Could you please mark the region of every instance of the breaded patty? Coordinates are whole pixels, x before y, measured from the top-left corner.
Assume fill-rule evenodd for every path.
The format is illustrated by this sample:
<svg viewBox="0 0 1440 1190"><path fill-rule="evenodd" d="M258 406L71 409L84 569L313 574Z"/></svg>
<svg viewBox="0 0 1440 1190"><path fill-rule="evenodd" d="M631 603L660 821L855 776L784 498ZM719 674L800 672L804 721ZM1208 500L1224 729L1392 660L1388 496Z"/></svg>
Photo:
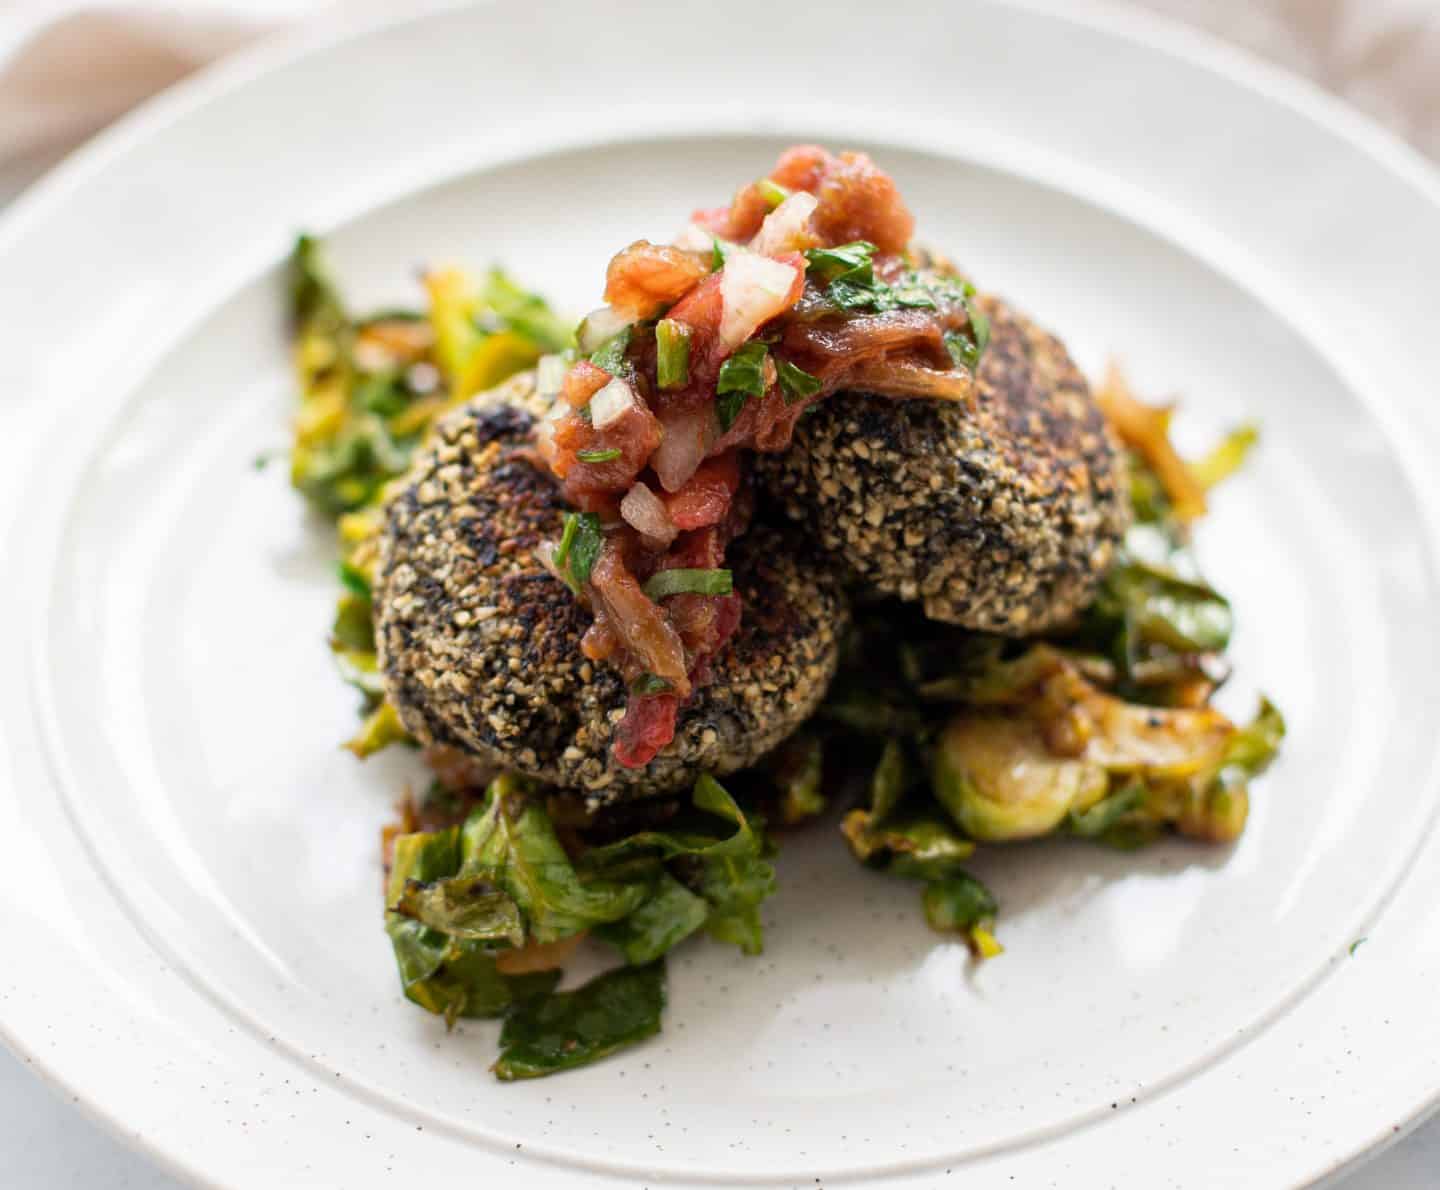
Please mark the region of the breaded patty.
<svg viewBox="0 0 1440 1190"><path fill-rule="evenodd" d="M1022 636L1063 624L1092 599L1100 578L1113 561L1129 516L1120 452L1083 378L1060 341L995 297L975 300L991 322L991 337L977 376L975 397L967 404L839 392L799 420L790 451L757 458L758 475L791 518L875 591L922 603L928 617L973 629Z"/></svg>
<svg viewBox="0 0 1440 1190"><path fill-rule="evenodd" d="M376 594L377 636L386 689L408 730L423 743L459 746L491 762L606 802L669 792L688 786L702 770L722 775L756 761L798 726L819 704L837 664L838 639L848 623L848 608L833 570L808 554L794 533L756 526L731 548L731 564L744 607L740 629L712 663L712 678L679 711L675 739L645 768L627 771L610 755L615 727L625 708L628 692L615 670L586 660L579 645L592 616L535 557L540 543L559 539L566 507L556 483L529 455L530 431L547 404L535 395L533 377L525 374L447 416L388 505Z"/></svg>

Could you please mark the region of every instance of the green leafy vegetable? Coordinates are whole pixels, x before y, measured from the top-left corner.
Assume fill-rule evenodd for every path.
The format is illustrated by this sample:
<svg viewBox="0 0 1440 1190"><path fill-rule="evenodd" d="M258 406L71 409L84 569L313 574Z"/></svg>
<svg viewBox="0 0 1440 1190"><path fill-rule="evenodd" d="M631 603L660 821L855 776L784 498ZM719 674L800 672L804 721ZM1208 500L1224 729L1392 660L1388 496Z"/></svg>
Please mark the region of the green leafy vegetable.
<svg viewBox="0 0 1440 1190"><path fill-rule="evenodd" d="M856 860L899 877L927 881L947 878L961 872L963 865L974 853L975 845L935 814L898 816L887 822L877 822L871 811L851 810L842 823L842 831Z"/></svg>
<svg viewBox="0 0 1440 1190"><path fill-rule="evenodd" d="M834 247L810 249L805 252L808 265L808 272L822 282L829 283L842 280L861 286L873 285L873 258L877 247L868 241L856 241Z"/></svg>
<svg viewBox="0 0 1440 1190"><path fill-rule="evenodd" d="M337 564L337 573L341 583L349 593L358 599L369 601L371 597L371 583L364 573L351 563L343 561Z"/></svg>
<svg viewBox="0 0 1440 1190"><path fill-rule="evenodd" d="M396 840L387 892L386 930L392 941L404 993L414 1003L451 1021L459 1017L486 1017L498 1015L520 999L547 991L558 981L559 972L535 976L506 977L497 970L490 943L470 941L436 929L395 909L412 890L429 888L455 876L460 863L459 829L454 828L430 833L405 835Z"/></svg>
<svg viewBox="0 0 1440 1190"><path fill-rule="evenodd" d="M519 779L507 774L492 782L484 803L470 814L461 833L462 861L457 879L473 882L478 877L513 899L524 919L526 939L542 943L557 941L600 923L619 920L637 908L650 894L647 885L613 881L602 878L581 879L559 841L542 804Z"/></svg>
<svg viewBox="0 0 1440 1190"><path fill-rule="evenodd" d="M622 840L590 850L580 860L581 871L612 879L634 879L647 873L658 875L662 865L672 865L672 873L711 906L705 927L712 937L739 945L747 953L759 953L764 943L758 905L774 891L774 871L766 856L764 835L747 817L723 786L706 774L697 780L693 793L694 815L667 831L641 831ZM733 826L731 834L717 837L714 832L717 818Z"/></svg>
<svg viewBox="0 0 1440 1190"><path fill-rule="evenodd" d="M510 896L494 888L487 877L465 878L456 876L427 884L409 882L390 908L396 912L457 939L475 942L506 943L515 949L525 944L525 929L518 905Z"/></svg>
<svg viewBox="0 0 1440 1190"><path fill-rule="evenodd" d="M567 577L572 590L577 592L588 582L594 566L604 544L604 536L598 516L592 513L566 513L561 539L556 548L553 558L556 568Z"/></svg>
<svg viewBox="0 0 1440 1190"><path fill-rule="evenodd" d="M783 825L792 826L823 813L828 805L822 786L824 747L819 737L802 729L781 745L767 762L767 772L778 794L778 817Z"/></svg>
<svg viewBox="0 0 1440 1190"><path fill-rule="evenodd" d="M576 456L579 461L587 463L602 463L612 461L621 457L622 451L618 448L602 448L576 451Z"/></svg>
<svg viewBox="0 0 1440 1190"><path fill-rule="evenodd" d="M656 572L644 585L643 592L654 602L678 594L694 594L710 596L721 596L731 594L733 587L732 571L726 569L671 568Z"/></svg>
<svg viewBox="0 0 1440 1190"><path fill-rule="evenodd" d="M687 324L668 319L660 319L655 328L656 346L657 386L664 391L682 388L689 382L689 372L691 329Z"/></svg>
<svg viewBox="0 0 1440 1190"><path fill-rule="evenodd" d="M633 328L628 326L603 343L589 358L590 362L613 376L619 376L622 372L627 350L631 341Z"/></svg>
<svg viewBox="0 0 1440 1190"><path fill-rule="evenodd" d="M594 929L595 936L615 946L630 965L641 965L657 959L705 925L711 913L710 904L667 872L662 872L650 897L628 916L613 923L603 924Z"/></svg>
<svg viewBox="0 0 1440 1190"><path fill-rule="evenodd" d="M766 387L764 366L769 350L764 342L752 340L733 353L721 366L717 383L717 393L741 392L756 397L763 395Z"/></svg>
<svg viewBox="0 0 1440 1190"><path fill-rule="evenodd" d="M782 360L777 363L778 379L787 404L792 404L800 400L813 396L819 392L823 386L819 379L790 362Z"/></svg>
<svg viewBox="0 0 1440 1190"><path fill-rule="evenodd" d="M928 884L923 895L923 906L927 922L935 931L961 933L977 958L983 959L997 956L1003 950L991 932L998 906L991 892L974 877L961 873L947 879Z"/></svg>
<svg viewBox="0 0 1440 1190"><path fill-rule="evenodd" d="M644 966L622 967L600 975L576 990L518 1003L507 1016L500 1037L501 1053L492 1070L501 1081L541 1077L594 1062L622 1048L657 1034L665 1005L665 970L662 962Z"/></svg>
<svg viewBox="0 0 1440 1190"><path fill-rule="evenodd" d="M717 382L717 412L722 430L727 430L733 425L748 397L761 397L766 390L765 363L768 357L768 347L762 342L753 339L731 355L721 366Z"/></svg>
<svg viewBox="0 0 1440 1190"><path fill-rule="evenodd" d="M976 926L993 921L998 909L995 898L983 884L971 876L961 873L927 885L923 900L927 922L934 930L968 933Z"/></svg>

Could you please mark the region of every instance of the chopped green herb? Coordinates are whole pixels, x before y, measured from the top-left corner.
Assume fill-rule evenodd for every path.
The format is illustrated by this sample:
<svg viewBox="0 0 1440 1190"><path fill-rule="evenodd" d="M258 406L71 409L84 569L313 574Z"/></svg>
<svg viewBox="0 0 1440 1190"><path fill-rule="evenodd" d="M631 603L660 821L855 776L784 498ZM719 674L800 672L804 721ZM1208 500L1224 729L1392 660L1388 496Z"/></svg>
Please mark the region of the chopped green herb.
<svg viewBox="0 0 1440 1190"><path fill-rule="evenodd" d="M733 587L732 572L727 569L700 569L675 568L659 571L645 583L644 592L653 601L680 594L695 594L711 596L731 594Z"/></svg>
<svg viewBox="0 0 1440 1190"><path fill-rule="evenodd" d="M955 366L965 368L973 372L978 362L979 352L977 345L971 337L963 332L951 330L944 333L943 338L944 344Z"/></svg>
<svg viewBox="0 0 1440 1190"><path fill-rule="evenodd" d="M768 356L768 348L762 341L752 341L746 343L722 364L717 381L717 393L741 392L756 397L762 396L765 390L765 362Z"/></svg>
<svg viewBox="0 0 1440 1190"><path fill-rule="evenodd" d="M552 559L556 568L565 579L573 591L577 592L588 581L595 562L604 543L604 537L598 517L591 513L572 513L566 513L561 539L554 552Z"/></svg>
<svg viewBox="0 0 1440 1190"><path fill-rule="evenodd" d="M666 693L671 689L671 684L668 680L651 673L644 673L630 685L630 692L638 696L649 696Z"/></svg>
<svg viewBox="0 0 1440 1190"><path fill-rule="evenodd" d="M843 280L862 286L873 285L873 256L876 250L875 244L865 241L856 241L829 248L808 249L805 254L808 264L808 271L820 280L828 283Z"/></svg>
<svg viewBox="0 0 1440 1190"><path fill-rule="evenodd" d="M568 559L568 571L577 586L583 586L588 582L594 565L604 544L604 537L598 517L593 513L567 514L577 518L577 529Z"/></svg>
<svg viewBox="0 0 1440 1190"><path fill-rule="evenodd" d="M553 561L558 569L565 570L569 554L578 531L579 523L579 515L571 513L566 515L563 525L562 534L553 556Z"/></svg>
<svg viewBox="0 0 1440 1190"><path fill-rule="evenodd" d="M711 273L719 272L724 267L725 257L721 241L717 238L712 238Z"/></svg>
<svg viewBox="0 0 1440 1190"><path fill-rule="evenodd" d="M768 347L762 342L753 340L745 344L722 364L717 381L717 414L722 430L729 430L738 417L748 398L762 396L766 388L765 363L768 356Z"/></svg>
<svg viewBox="0 0 1440 1190"><path fill-rule="evenodd" d="M613 376L618 376L624 363L625 355L632 337L632 327L627 327L603 343L589 358L591 363Z"/></svg>
<svg viewBox="0 0 1440 1190"><path fill-rule="evenodd" d="M582 450L577 451L576 457L579 461L587 463L602 463L612 461L621 457L622 451L618 448Z"/></svg>
<svg viewBox="0 0 1440 1190"><path fill-rule="evenodd" d="M791 194L790 190L768 178L764 178L755 183L756 189L769 208L773 210L783 203Z"/></svg>
<svg viewBox="0 0 1440 1190"><path fill-rule="evenodd" d="M1368 937L1362 937L1351 943L1348 953L1352 958L1360 946L1368 940Z"/></svg>
<svg viewBox="0 0 1440 1190"><path fill-rule="evenodd" d="M822 381L789 361L779 360L777 364L778 380L787 404L791 404L814 395L822 389Z"/></svg>
<svg viewBox="0 0 1440 1190"><path fill-rule="evenodd" d="M990 341L991 327L989 317L974 307L967 297L966 306L974 333L974 338L976 350L976 365L982 359Z"/></svg>
<svg viewBox="0 0 1440 1190"><path fill-rule="evenodd" d="M657 356L657 386L664 391L684 387L689 381L689 368L691 329L688 325L669 319L661 319L655 329Z"/></svg>

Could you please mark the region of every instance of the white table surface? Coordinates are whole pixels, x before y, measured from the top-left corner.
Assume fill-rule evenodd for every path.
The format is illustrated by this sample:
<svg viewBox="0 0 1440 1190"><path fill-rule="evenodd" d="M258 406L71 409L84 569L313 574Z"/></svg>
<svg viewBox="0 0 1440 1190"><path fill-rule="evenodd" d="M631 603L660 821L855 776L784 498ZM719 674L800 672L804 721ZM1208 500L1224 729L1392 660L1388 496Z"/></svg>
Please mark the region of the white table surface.
<svg viewBox="0 0 1440 1190"><path fill-rule="evenodd" d="M169 1174L84 1114L57 1089L46 1082L0 1044L0 1186L5 1190L178 1190L187 1184ZM1346 1190L1437 1190L1440 1186L1440 1120L1438 1116L1335 1184ZM50 161L32 159L0 169L0 208Z"/></svg>

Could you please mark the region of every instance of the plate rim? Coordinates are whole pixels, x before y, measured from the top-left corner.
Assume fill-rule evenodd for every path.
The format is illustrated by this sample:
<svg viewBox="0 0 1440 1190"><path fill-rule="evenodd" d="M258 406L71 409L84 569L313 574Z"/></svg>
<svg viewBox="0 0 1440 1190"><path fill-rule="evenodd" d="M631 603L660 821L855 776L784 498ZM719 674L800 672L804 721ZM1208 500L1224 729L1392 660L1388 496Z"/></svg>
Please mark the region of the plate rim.
<svg viewBox="0 0 1440 1190"><path fill-rule="evenodd" d="M12 203L0 221L0 254L24 237L30 225L45 218L48 210L158 130L194 115L218 98L254 85L275 69L385 29L422 24L447 11L495 7L499 0L424 0L403 13L375 6L305 30L277 34L203 69L142 104L72 153ZM1304 79L1209 34L1160 15L1104 0L1068 4L1063 0L989 0L1004 7L1038 13L1064 24L1083 26L1126 41L1145 50L1175 57L1218 75L1269 102L1279 103L1350 143L1378 165L1416 189L1440 212L1440 169L1380 124ZM182 1160L151 1133L141 1137L127 1132L122 1121L93 1104L80 1088L51 1066L0 1017L0 1039L47 1082L65 1091L74 1105L126 1144L171 1173L206 1185L221 1185L200 1167ZM1381 1135L1378 1144L1363 1142L1339 1163L1315 1172L1328 1182L1348 1172L1414 1128L1440 1106L1439 1085L1428 1100L1416 1106L1398 1130Z"/></svg>

